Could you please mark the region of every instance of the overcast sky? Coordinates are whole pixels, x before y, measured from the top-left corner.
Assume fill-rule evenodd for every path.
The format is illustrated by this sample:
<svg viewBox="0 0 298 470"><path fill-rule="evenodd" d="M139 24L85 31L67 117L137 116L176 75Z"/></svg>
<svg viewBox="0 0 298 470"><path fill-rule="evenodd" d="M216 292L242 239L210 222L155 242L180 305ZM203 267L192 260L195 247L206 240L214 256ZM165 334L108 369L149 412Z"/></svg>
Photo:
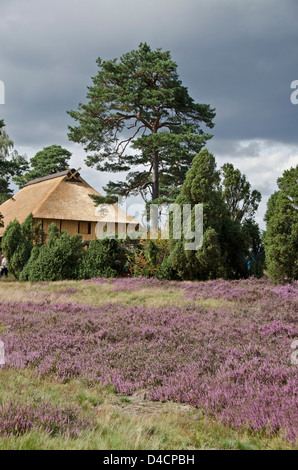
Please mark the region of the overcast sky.
<svg viewBox="0 0 298 470"><path fill-rule="evenodd" d="M298 105L291 104L291 82L298 79L298 0L152 0L148 2L140 0L112 0L108 2L101 0L0 0L0 79L5 85L5 104L0 104L0 118L5 118L6 130L20 153L26 153L30 158L45 146L56 144L68 148L73 154L71 166L83 166L81 175L100 192L109 179L116 178L111 174L102 174L84 165L84 152L81 147L68 141L67 126L74 123L65 111L77 108L79 102L85 100L86 88L97 71L96 58L111 59L138 47L140 42L146 42L154 49L158 47L170 51L178 66L178 72L183 84L196 102L209 104L216 109L214 136L207 146L215 155L219 166L226 162L231 162L246 174L253 187L260 190L264 196L256 219L264 229L263 218L268 197L276 188L276 179L286 169L298 164Z"/></svg>

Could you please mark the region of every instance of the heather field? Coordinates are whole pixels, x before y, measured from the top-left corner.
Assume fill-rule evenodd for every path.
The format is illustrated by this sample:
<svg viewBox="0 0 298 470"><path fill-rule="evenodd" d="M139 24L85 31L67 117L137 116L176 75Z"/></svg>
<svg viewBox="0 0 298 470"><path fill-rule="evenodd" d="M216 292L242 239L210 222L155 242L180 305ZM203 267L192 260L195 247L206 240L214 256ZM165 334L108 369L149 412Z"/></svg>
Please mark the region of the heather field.
<svg viewBox="0 0 298 470"><path fill-rule="evenodd" d="M23 284L10 280L0 281L0 340L5 344L5 365L0 368L0 448L35 449L253 449L286 449L297 448L298 429L297 376L298 366L293 359L292 342L298 339L298 283L278 287L266 279L235 281L218 280L201 283L160 281L153 279L130 278L126 279L93 279L89 281Z"/></svg>

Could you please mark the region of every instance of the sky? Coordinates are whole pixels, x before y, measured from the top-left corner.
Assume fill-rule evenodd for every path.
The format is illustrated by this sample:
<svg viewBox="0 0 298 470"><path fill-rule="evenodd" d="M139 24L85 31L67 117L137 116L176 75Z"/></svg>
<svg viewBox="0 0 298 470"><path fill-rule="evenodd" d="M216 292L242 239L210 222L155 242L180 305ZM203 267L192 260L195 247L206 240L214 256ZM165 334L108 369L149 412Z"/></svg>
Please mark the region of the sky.
<svg viewBox="0 0 298 470"><path fill-rule="evenodd" d="M87 87L97 72L96 58L111 59L137 48L141 42L147 42L153 50L159 47L170 52L178 66L178 72L183 85L187 87L190 95L196 102L209 104L216 109L215 126L212 130L213 137L207 144L208 149L214 153L219 167L226 162L232 163L244 173L254 189L260 190L263 197L256 218L262 229L266 227L263 220L268 198L277 188L276 181L283 171L298 164L298 104L293 104L291 83L298 79L298 0L191 0L152 0L148 2L140 0L112 0L108 2L101 0L0 0L0 81L5 85L5 103L0 105L0 118L5 119L7 133L14 142L16 151L31 158L44 147L54 144L63 146L72 152L71 167L82 167L81 174L93 187L103 193L102 187L111 179L125 179L125 174L117 175L101 173L84 165L85 152L82 146L68 141L68 125L75 124L65 111L78 108L79 102L86 102ZM133 207L129 212L134 215Z"/></svg>

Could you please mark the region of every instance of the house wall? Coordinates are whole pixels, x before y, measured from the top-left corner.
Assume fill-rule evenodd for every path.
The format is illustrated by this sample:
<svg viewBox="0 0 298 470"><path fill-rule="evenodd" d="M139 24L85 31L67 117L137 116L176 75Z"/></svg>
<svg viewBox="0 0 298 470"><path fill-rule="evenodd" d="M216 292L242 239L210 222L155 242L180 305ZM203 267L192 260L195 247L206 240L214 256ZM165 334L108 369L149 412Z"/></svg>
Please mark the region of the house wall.
<svg viewBox="0 0 298 470"><path fill-rule="evenodd" d="M70 235L80 234L85 241L90 241L97 238L96 233L96 226L97 222L74 221L53 219L34 219L35 223L41 222L44 231L48 234L49 227L51 223L55 223L60 232L65 231ZM123 224L121 224L120 231L121 234L123 234L124 230ZM115 227L116 234L118 231L118 225L116 222Z"/></svg>
<svg viewBox="0 0 298 470"><path fill-rule="evenodd" d="M96 238L95 231L96 222L92 222L72 221L68 220L48 219L34 219L35 223L41 222L44 231L48 234L50 224L55 223L60 232L65 231L70 235L80 234L84 240L89 241Z"/></svg>

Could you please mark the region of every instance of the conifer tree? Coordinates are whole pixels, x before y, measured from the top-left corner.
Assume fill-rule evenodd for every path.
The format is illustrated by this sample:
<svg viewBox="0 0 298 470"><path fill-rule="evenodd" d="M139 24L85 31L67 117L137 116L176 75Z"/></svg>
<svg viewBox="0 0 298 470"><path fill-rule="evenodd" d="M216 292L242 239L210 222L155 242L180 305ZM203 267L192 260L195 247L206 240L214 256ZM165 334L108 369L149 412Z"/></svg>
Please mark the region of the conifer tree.
<svg viewBox="0 0 298 470"><path fill-rule="evenodd" d="M37 152L35 156L30 159L30 169L23 175L19 177L14 178L14 180L19 187L21 188L26 184L26 180L29 181L60 172L65 171L65 167L68 163L71 156L71 152L64 148L59 145L50 145L52 146L44 147L42 151Z"/></svg>
<svg viewBox="0 0 298 470"><path fill-rule="evenodd" d="M265 245L266 263L269 275L271 279L280 281L298 279L298 166L285 171L282 176L277 181L278 189L269 199L265 216L266 226L266 231L264 237Z"/></svg>
<svg viewBox="0 0 298 470"><path fill-rule="evenodd" d="M92 78L94 84L88 87L87 104L80 103L77 111L73 110L68 112L78 125L69 128L69 140L83 144L88 155L86 163L100 171L109 172L129 172L125 181L108 183L105 189L108 196L117 195L141 194L146 201L157 201L161 198L174 200L194 157L211 137L201 126L212 129L215 112L209 105L196 103L190 96L186 87L182 85L177 72L177 64L173 61L169 51L153 50L145 43L141 43L137 49L125 54L118 60L104 60L98 58L97 63L99 70L96 76Z"/></svg>

